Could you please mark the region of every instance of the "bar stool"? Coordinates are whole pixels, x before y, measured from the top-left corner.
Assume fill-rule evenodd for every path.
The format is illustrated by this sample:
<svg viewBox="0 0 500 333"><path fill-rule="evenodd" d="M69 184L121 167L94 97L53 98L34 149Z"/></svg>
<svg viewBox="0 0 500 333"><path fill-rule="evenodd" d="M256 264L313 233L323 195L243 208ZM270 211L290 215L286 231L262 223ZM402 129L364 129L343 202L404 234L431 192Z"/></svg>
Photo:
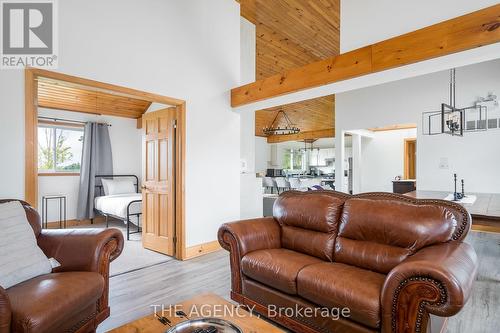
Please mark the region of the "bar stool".
<svg viewBox="0 0 500 333"><path fill-rule="evenodd" d="M286 179L285 177L277 177L273 179L276 181L276 186L278 190L278 194L279 194L281 189L281 193L290 189L290 184Z"/></svg>

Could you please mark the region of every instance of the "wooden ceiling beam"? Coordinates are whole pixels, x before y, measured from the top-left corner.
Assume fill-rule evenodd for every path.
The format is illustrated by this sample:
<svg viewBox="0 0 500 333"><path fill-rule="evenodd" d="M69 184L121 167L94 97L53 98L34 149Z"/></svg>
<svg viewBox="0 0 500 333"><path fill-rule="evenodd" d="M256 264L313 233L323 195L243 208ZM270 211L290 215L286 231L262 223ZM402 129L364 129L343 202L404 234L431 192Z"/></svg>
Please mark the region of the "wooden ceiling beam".
<svg viewBox="0 0 500 333"><path fill-rule="evenodd" d="M316 131L301 132L297 134L285 135L272 135L267 137L267 143L277 143L291 141L296 141L313 140L321 138L327 138L331 137L331 138L335 137L335 128L329 128L331 129L315 130Z"/></svg>
<svg viewBox="0 0 500 333"><path fill-rule="evenodd" d="M377 43L293 69L284 72L231 90L231 106L236 107L278 96L324 85L430 59L475 48L494 43L500 42L500 4L499 4L455 18Z"/></svg>
<svg viewBox="0 0 500 333"><path fill-rule="evenodd" d="M411 129L416 129L417 127L417 125L413 123L414 124L399 124L387 126L382 127L368 128L368 130L373 132L390 131L394 130Z"/></svg>

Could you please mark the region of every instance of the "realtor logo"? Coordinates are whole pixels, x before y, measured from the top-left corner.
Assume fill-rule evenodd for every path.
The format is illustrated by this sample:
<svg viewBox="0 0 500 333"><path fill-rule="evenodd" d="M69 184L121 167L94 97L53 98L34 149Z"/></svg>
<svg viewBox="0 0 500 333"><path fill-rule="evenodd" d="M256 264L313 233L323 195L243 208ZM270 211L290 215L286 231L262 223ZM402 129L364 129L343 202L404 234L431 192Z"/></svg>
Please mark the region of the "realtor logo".
<svg viewBox="0 0 500 333"><path fill-rule="evenodd" d="M0 2L1 10L2 28L1 37L1 69L14 68L24 68L28 66L34 67L55 68L57 64L57 59L56 48L57 44L56 35L56 4L54 0L34 1L8 0L4 0Z"/></svg>

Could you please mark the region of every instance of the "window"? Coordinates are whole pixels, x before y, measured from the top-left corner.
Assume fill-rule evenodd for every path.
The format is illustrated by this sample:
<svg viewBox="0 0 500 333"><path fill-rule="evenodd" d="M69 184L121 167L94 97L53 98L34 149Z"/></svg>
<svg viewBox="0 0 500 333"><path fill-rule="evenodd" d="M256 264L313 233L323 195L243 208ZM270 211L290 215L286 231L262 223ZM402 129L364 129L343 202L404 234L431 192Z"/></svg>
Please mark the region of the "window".
<svg viewBox="0 0 500 333"><path fill-rule="evenodd" d="M39 173L79 173L80 170L83 146L83 139L84 133L83 128L79 128L47 125L38 125L38 167Z"/></svg>
<svg viewBox="0 0 500 333"><path fill-rule="evenodd" d="M304 170L305 168L305 162L304 155L302 151L298 149L290 149L285 151L284 158L283 168L287 170Z"/></svg>

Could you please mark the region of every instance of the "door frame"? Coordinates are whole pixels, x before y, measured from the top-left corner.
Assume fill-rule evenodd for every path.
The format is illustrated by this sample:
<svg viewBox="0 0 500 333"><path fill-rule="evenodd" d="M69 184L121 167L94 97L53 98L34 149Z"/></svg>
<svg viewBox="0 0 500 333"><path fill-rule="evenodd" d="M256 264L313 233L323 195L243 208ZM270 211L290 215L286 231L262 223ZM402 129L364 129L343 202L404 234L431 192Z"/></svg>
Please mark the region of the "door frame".
<svg viewBox="0 0 500 333"><path fill-rule="evenodd" d="M408 157L409 152L408 145L409 147L410 143L414 143L415 145L415 150L416 148L416 143L417 139L416 137L413 137L409 138L405 138L404 141L404 172L403 179L409 179L409 173L410 168L409 161L409 155ZM416 160L415 162L415 174L416 172Z"/></svg>
<svg viewBox="0 0 500 333"><path fill-rule="evenodd" d="M152 103L158 103L175 107L177 114L176 148L175 157L176 162L175 169L175 228L176 238L175 257L182 260L186 258L185 235L185 163L186 141L186 102L183 100L111 84L101 82L37 68L25 68L25 200L36 208L38 204L38 164L37 135L38 115L37 96L38 78L46 78L95 89L103 90L113 94L125 95L148 101ZM77 110L64 110L71 112Z"/></svg>

